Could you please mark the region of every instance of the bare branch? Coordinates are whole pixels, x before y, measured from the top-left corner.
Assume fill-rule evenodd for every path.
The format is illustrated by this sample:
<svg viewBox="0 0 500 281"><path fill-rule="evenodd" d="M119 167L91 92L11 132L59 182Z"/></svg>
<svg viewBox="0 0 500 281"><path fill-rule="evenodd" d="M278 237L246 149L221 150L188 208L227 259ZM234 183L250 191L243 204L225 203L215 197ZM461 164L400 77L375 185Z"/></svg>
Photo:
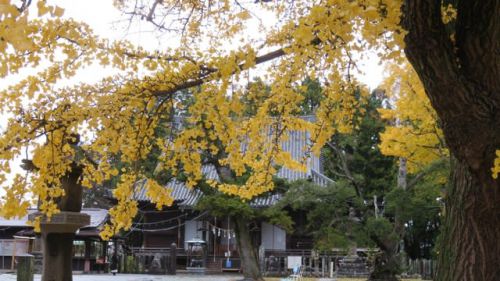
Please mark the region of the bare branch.
<svg viewBox="0 0 500 281"><path fill-rule="evenodd" d="M348 165L347 160L345 157L344 153L335 145L331 142L329 141L325 143L337 154L337 155L340 161L339 166L343 171L345 175L345 176L351 183L354 187L357 195L360 198L362 198L362 193L359 184L352 174Z"/></svg>
<svg viewBox="0 0 500 281"><path fill-rule="evenodd" d="M199 67L204 70L198 77L194 77L192 80L186 81L180 84L172 83L175 85L173 87L167 90L158 91L154 91L153 94L155 96L167 96L172 94L178 91L188 89L194 87L199 86L208 81L213 80L220 78L220 75L217 75L218 69L205 67ZM256 56L254 60L255 66L275 59L286 55L285 48L281 48L276 50L260 56ZM241 63L238 67L238 71L242 71L250 68L245 63ZM314 45L318 45L323 42L318 38L314 38L310 44ZM237 70L232 73L235 74Z"/></svg>
<svg viewBox="0 0 500 281"><path fill-rule="evenodd" d="M217 79L218 75L211 77L211 75L217 73L219 69L209 68L205 68L205 72L201 75L193 80L187 81L181 84L177 84L168 90L158 91L153 92L153 95L158 96L167 96L172 94L178 91L183 90L202 85L204 83L209 80ZM260 64L277 58L282 56L286 54L283 48L282 48L266 54L255 58L255 64ZM240 71L248 69L244 64L240 64L239 67Z"/></svg>

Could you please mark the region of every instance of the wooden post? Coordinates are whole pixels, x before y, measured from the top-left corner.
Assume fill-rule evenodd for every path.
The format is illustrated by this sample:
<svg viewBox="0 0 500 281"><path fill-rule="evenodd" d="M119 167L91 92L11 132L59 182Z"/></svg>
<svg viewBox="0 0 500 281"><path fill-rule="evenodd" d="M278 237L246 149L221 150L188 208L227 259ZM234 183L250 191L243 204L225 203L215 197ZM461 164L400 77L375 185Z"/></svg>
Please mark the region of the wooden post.
<svg viewBox="0 0 500 281"><path fill-rule="evenodd" d="M177 263L176 256L176 250L177 248L176 243L172 243L170 247L170 256L169 260L170 260L168 268L168 274L172 275L176 275L176 267Z"/></svg>
<svg viewBox="0 0 500 281"><path fill-rule="evenodd" d="M325 277L325 266L326 268L325 260L326 262L325 256L322 256L321 261L322 261L321 263L322 273L322 277Z"/></svg>
<svg viewBox="0 0 500 281"><path fill-rule="evenodd" d="M12 254L11 265L11 270L14 270L14 266L16 254L16 239L14 239Z"/></svg>
<svg viewBox="0 0 500 281"><path fill-rule="evenodd" d="M123 257L119 257L118 254L118 241L115 237L113 240L113 251L112 255L114 255L117 257L117 261L118 263L117 268L118 272L122 272L122 266L120 265L124 264ZM111 270L111 260L109 260L108 263L108 270ZM107 249L107 245L106 248L106 257L108 256Z"/></svg>
<svg viewBox="0 0 500 281"><path fill-rule="evenodd" d="M216 239L215 230L213 233L213 260L215 264L216 258ZM214 218L214 227L218 226L217 225L217 218Z"/></svg>
<svg viewBox="0 0 500 281"><path fill-rule="evenodd" d="M90 273L90 264L91 246L91 241L89 240L84 240L84 273Z"/></svg>
<svg viewBox="0 0 500 281"><path fill-rule="evenodd" d="M19 256L17 259L18 260L17 267L17 281L33 281L34 279L34 256L26 254L26 255Z"/></svg>

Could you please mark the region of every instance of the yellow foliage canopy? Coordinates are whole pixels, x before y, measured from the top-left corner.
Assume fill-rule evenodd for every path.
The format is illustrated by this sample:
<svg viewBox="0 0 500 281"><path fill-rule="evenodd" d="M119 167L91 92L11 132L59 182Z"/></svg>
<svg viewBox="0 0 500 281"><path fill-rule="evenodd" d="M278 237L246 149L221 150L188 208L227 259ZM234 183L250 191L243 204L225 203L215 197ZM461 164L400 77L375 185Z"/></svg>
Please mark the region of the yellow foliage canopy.
<svg viewBox="0 0 500 281"><path fill-rule="evenodd" d="M496 150L496 159L494 161L494 167L492 168L493 178L497 179L500 172L500 150Z"/></svg>
<svg viewBox="0 0 500 281"><path fill-rule="evenodd" d="M134 183L147 177L139 164L155 146L162 150L161 167L175 174L182 173L188 176L188 186L195 186L201 179L202 153L213 156L237 176L249 169L253 172L246 182L241 184L211 182L212 186L223 192L249 199L273 188L271 179L276 170L272 165L277 163L295 169L302 169L304 164L294 160L279 146L290 130L307 131L311 138L311 146L306 150L317 153L335 131L348 131L357 103L354 94L360 87L352 75L355 68L355 52L368 49L378 50L381 57L401 60L402 39L405 33L399 26L401 0L361 0L293 1L293 6L286 1L240 3L236 1L144 1L144 8L136 8L133 1L115 1L116 7L151 23L162 32L174 32L179 46L149 52L126 41L113 42L97 37L85 23L63 18L63 8L52 6L41 0L31 7L17 7L11 0L0 0L0 78L22 73L23 69L37 69L37 74L26 76L15 85L0 88L0 112L8 117L7 128L0 138L0 179L6 190L1 202L1 215L9 217L24 214L31 198L39 198L42 203L40 208L48 217L57 212L56 198L65 195L59 179L69 171L72 163L85 167L81 183L89 188L115 176L121 177L113 194L119 203L110 210L112 224L106 227L103 236L108 238L121 229L128 229L137 210L137 203L133 201ZM386 111L389 118L399 118L404 123L414 119L421 123L417 127L395 128L386 134L399 141L387 146L395 154L403 154L421 164L432 160L421 151L421 145L435 146L441 136L425 112L409 111L414 106L407 97L407 115L398 116ZM303 98L296 90L306 77L317 78L323 86L323 99L316 113L316 121L311 123L298 117L299 105ZM159 126L175 132L172 119L181 108L177 99L177 90L187 89L193 86L199 86L193 93L194 102L188 110L190 116L184 129L166 139L154 138L154 130ZM92 64L99 64L120 70L120 74L108 77L95 84L80 84L63 87L61 83ZM243 80L254 68L258 70L264 80L271 86L264 99L252 99L259 95L242 87ZM30 157L38 170L28 175L17 175L12 183L7 182L12 160L20 157ZM159 208L172 203L168 190L150 178L147 185L147 193ZM243 100L254 100L256 110L253 116L244 115ZM271 27L259 20L258 15L260 11L277 19ZM117 154L126 165L120 172L109 163ZM257 23L258 38L249 37L246 28ZM400 90L407 95L414 94L422 103L423 91L407 87L416 93ZM404 140L402 135L421 134L415 141ZM406 74L410 84L417 86L415 75ZM78 134L82 140L80 145L71 145ZM437 155L445 153L442 147L431 150Z"/></svg>
<svg viewBox="0 0 500 281"><path fill-rule="evenodd" d="M419 171L433 162L450 154L445 145L442 132L438 124L438 118L427 97L423 86L413 68L408 64L404 64L400 66L393 65L389 70L389 78L385 80L383 86L386 90L391 101L388 109L379 109L382 118L389 120L393 125L386 126L385 130L381 135L381 141L380 148L383 154L406 158L408 162L408 172L414 173Z"/></svg>

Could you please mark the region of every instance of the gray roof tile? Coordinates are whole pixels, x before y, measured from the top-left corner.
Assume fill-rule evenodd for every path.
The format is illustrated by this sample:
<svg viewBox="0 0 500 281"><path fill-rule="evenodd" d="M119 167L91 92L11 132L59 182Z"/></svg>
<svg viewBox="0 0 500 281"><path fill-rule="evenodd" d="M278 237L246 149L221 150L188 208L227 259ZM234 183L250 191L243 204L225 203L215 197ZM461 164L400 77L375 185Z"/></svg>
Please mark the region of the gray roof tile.
<svg viewBox="0 0 500 281"><path fill-rule="evenodd" d="M310 179L317 184L325 186L334 182L321 173L320 158L312 153L306 157L306 172L296 171L283 167L278 171L277 176L291 181L302 179ZM172 195L178 206L190 208L194 207L203 194L201 191L194 189L189 189L184 183L174 179L166 186L172 189ZM294 160L301 161L305 154L307 148L310 143L310 137L308 133L303 131L289 131L288 140L282 143L282 149L290 153ZM274 194L266 197L259 197L254 199L251 203L252 207L263 207L272 205L279 201L282 196L278 194ZM140 201L151 201L146 195L146 191L144 187L145 181L141 181L136 184L134 199ZM214 167L209 165L202 166L202 173L206 178L218 180L218 176ZM314 116L305 116L303 118L309 121L314 121ZM244 143L242 149L245 150Z"/></svg>

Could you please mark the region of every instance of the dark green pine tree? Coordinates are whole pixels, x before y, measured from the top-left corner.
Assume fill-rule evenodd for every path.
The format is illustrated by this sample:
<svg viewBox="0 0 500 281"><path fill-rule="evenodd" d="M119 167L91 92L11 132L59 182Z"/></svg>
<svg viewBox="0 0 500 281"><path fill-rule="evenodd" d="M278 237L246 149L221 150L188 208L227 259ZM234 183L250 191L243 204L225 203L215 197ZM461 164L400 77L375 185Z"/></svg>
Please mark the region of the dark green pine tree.
<svg viewBox="0 0 500 281"><path fill-rule="evenodd" d="M376 91L369 96L366 100L360 98L360 102L364 105L357 111L353 120L353 128L351 133L347 134L335 134L328 143L323 152L325 161L324 165L326 174L337 182L341 182L345 181L352 185L360 197L366 200L371 200L375 194L379 198L391 190L395 183L397 166L396 168L395 158L382 155L378 147L380 141L379 134L384 130L385 125L377 110L382 107L383 97Z"/></svg>
<svg viewBox="0 0 500 281"><path fill-rule="evenodd" d="M308 222L308 231L314 235L316 248L325 249L344 247L362 247L371 246L378 247L381 251L374 261L374 270L371 280L397 280L396 275L401 272L400 241L405 240L405 250L410 258L428 258L431 254L439 227L439 204L436 200L442 187L433 177L442 175L443 170L447 169L446 163L437 163L419 175L410 175L408 179L408 190L397 189L397 160L382 154L379 149L379 135L384 129L385 125L378 112L385 101L383 92L375 91L365 99L358 95L360 106L353 120L353 127L350 133L333 135L322 153L324 171L336 184L323 188L305 182L293 184L282 203L289 206L293 209L307 212ZM320 96L321 89L308 87L307 92L308 96ZM304 112L310 108L306 103Z"/></svg>

